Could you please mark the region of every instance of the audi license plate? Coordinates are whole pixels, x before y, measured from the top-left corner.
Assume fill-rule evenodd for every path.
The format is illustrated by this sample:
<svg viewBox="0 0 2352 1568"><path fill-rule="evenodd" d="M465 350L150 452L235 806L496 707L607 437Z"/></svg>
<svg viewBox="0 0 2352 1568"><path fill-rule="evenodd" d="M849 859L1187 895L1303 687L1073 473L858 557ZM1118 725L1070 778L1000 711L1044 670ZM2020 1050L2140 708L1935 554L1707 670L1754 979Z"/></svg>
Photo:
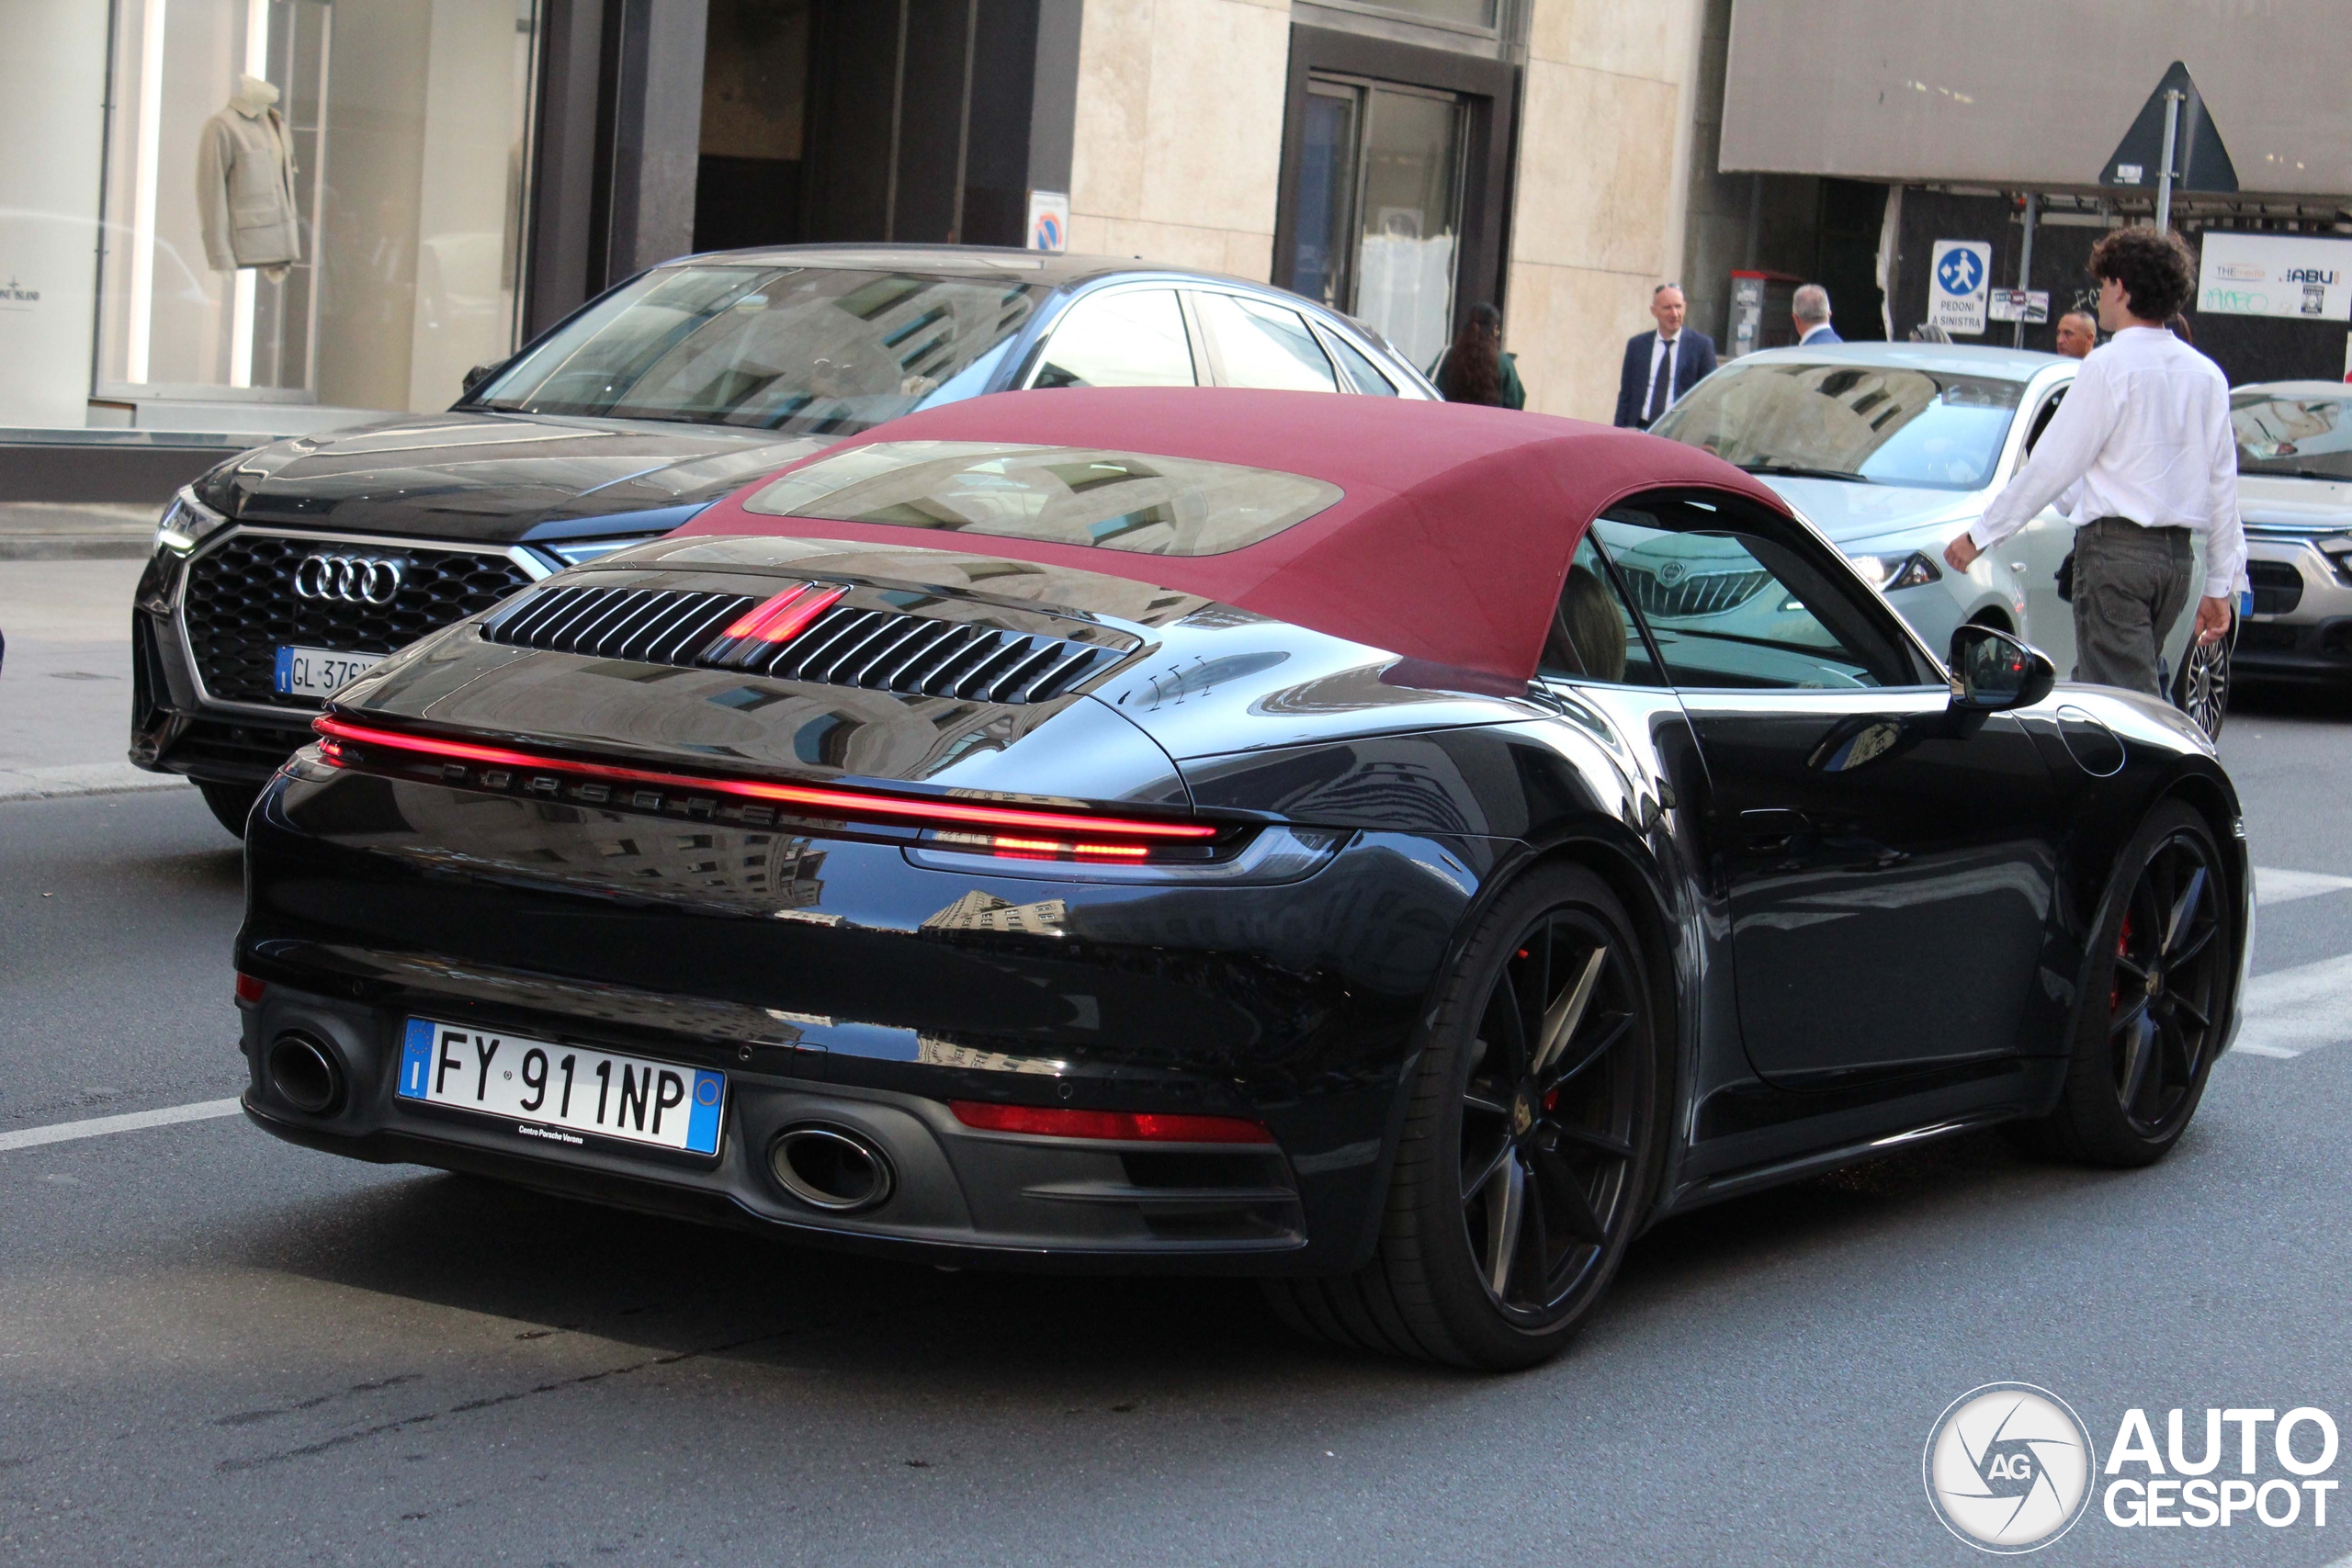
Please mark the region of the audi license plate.
<svg viewBox="0 0 2352 1568"><path fill-rule="evenodd" d="M287 646L280 646L276 652L275 690L280 694L324 698L332 696L343 686L367 671L387 656Z"/></svg>
<svg viewBox="0 0 2352 1568"><path fill-rule="evenodd" d="M717 1154L726 1086L724 1074L413 1018L406 1022L398 1097L406 1100L506 1120L516 1134L575 1148L594 1135L695 1155Z"/></svg>

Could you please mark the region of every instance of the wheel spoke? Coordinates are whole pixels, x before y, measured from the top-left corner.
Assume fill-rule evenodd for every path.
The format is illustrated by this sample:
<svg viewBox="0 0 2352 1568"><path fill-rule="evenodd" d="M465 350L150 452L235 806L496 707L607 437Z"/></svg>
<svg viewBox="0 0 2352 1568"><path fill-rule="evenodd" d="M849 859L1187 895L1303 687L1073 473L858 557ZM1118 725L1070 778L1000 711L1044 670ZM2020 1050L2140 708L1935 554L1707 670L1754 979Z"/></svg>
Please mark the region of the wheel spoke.
<svg viewBox="0 0 2352 1568"><path fill-rule="evenodd" d="M2168 964L2177 964L2180 960L2178 950L2200 902L2208 879L2206 868L2200 864L2195 869L2170 911L2160 951Z"/></svg>
<svg viewBox="0 0 2352 1568"><path fill-rule="evenodd" d="M2156 1057L2157 1032L2153 1020L2146 1018L2143 1008L2138 1027L2128 1047L2124 1077L2118 1097L2128 1112L2135 1110Z"/></svg>
<svg viewBox="0 0 2352 1568"><path fill-rule="evenodd" d="M1518 1246L1525 1204L1525 1170L1507 1147L1506 1156L1487 1184L1489 1195L1487 1210L1488 1235L1488 1285L1498 1298L1505 1298Z"/></svg>
<svg viewBox="0 0 2352 1568"><path fill-rule="evenodd" d="M2167 967L2176 969L2192 960L2209 945L2218 927L2209 922L2188 939L2180 951L2167 954L2165 961Z"/></svg>
<svg viewBox="0 0 2352 1568"><path fill-rule="evenodd" d="M2144 1020L2148 1008L2148 997L2142 991L2135 994L2128 1006L2110 1021L2109 1032L2110 1036Z"/></svg>
<svg viewBox="0 0 2352 1568"><path fill-rule="evenodd" d="M1508 1028L1503 1031L1500 1042L1509 1059L1498 1074L1504 1083L1514 1083L1526 1070L1529 1049L1526 1021L1521 1010L1518 993L1506 966L1497 984L1495 994L1488 1006L1489 1021L1498 1016L1508 1019Z"/></svg>
<svg viewBox="0 0 2352 1568"><path fill-rule="evenodd" d="M1538 1152L1534 1161L1541 1199L1551 1210L1553 1218L1579 1241L1597 1246L1606 1241L1606 1231L1590 1201L1584 1183L1558 1154Z"/></svg>
<svg viewBox="0 0 2352 1568"><path fill-rule="evenodd" d="M2205 1012L2178 993L2168 989L2165 994L2172 1008L2177 1012L2186 1016L2200 1029L2211 1030L2211 1021Z"/></svg>
<svg viewBox="0 0 2352 1568"><path fill-rule="evenodd" d="M1481 1093L1474 1087L1463 1095L1463 1103L1465 1108L1482 1113L1508 1119L1512 1113L1510 1105Z"/></svg>
<svg viewBox="0 0 2352 1568"><path fill-rule="evenodd" d="M1557 1066L1547 1080L1539 1080L1539 1088L1545 1095L1557 1090L1596 1062L1602 1059L1631 1032L1634 1021L1633 1013L1621 1014L1594 1039L1579 1048L1572 1057Z"/></svg>
<svg viewBox="0 0 2352 1568"><path fill-rule="evenodd" d="M1620 1160L1626 1160L1633 1157L1634 1151L1630 1142L1611 1134L1572 1123L1555 1122L1546 1124L1559 1139L1572 1142Z"/></svg>
<svg viewBox="0 0 2352 1568"><path fill-rule="evenodd" d="M2119 953L2115 961L2115 967L2124 975L2144 987L2148 973L2145 968L2124 954Z"/></svg>
<svg viewBox="0 0 2352 1568"><path fill-rule="evenodd" d="M1595 990L1600 972L1609 953L1605 945L1595 948L1566 993L1547 1009L1543 1020L1540 1047L1530 1070L1532 1076L1540 1080L1560 1055L1581 1022Z"/></svg>
<svg viewBox="0 0 2352 1568"><path fill-rule="evenodd" d="M1484 1192L1504 1165L1511 1159L1514 1150L1512 1143L1507 1139L1472 1179L1465 1180L1463 1186L1463 1202L1465 1207Z"/></svg>

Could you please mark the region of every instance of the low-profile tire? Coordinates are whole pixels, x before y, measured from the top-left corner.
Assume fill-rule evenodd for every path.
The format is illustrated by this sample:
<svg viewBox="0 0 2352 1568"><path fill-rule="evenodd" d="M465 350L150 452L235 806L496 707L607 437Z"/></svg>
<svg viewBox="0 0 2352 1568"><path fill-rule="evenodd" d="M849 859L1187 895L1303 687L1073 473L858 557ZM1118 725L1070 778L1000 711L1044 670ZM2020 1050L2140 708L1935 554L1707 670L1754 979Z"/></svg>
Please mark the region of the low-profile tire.
<svg viewBox="0 0 2352 1568"><path fill-rule="evenodd" d="M2167 799L2151 812L2119 860L2078 987L2064 1089L2050 1116L2011 1127L2012 1141L2036 1155L2125 1169L2152 1164L2170 1150L2195 1114L2235 998L2235 908L2224 863L2206 819L2182 802Z"/></svg>
<svg viewBox="0 0 2352 1568"><path fill-rule="evenodd" d="M2233 678L2233 626L2232 632L2209 644L2192 640L2184 656L2182 666L2174 681L2173 704L2194 720L2209 738L2217 741L2225 721Z"/></svg>
<svg viewBox="0 0 2352 1568"><path fill-rule="evenodd" d="M243 837L247 818L261 792L261 786L241 784L197 781L197 786L209 810L222 827L240 839Z"/></svg>
<svg viewBox="0 0 2352 1568"><path fill-rule="evenodd" d="M1585 867L1561 863L1540 867L1506 893L1479 922L1425 1030L1377 1246L1370 1264L1349 1276L1270 1282L1275 1312L1294 1328L1343 1346L1490 1371L1520 1370L1555 1356L1601 1297L1646 1214L1661 1163L1666 1082L1646 963L1631 921L1607 885Z"/></svg>

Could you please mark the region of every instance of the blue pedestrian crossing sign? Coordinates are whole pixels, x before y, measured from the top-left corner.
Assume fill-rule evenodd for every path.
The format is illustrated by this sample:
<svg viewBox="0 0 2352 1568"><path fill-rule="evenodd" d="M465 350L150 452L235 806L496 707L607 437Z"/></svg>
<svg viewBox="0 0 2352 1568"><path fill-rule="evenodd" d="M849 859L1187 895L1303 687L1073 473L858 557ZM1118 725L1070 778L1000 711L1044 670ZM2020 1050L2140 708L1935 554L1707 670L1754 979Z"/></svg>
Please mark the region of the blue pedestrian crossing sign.
<svg viewBox="0 0 2352 1568"><path fill-rule="evenodd" d="M1935 241L1931 257L1928 321L1952 334L1980 335L1986 330L1992 248L1985 243L1951 240Z"/></svg>

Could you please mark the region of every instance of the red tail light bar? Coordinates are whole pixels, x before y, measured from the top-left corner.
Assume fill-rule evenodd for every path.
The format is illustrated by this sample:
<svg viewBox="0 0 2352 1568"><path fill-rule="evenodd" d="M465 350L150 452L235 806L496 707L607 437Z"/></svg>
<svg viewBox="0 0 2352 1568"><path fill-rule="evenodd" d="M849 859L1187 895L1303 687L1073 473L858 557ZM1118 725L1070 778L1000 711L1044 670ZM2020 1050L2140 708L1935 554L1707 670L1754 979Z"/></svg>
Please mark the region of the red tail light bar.
<svg viewBox="0 0 2352 1568"><path fill-rule="evenodd" d="M1040 1107L951 1100L948 1108L961 1123L979 1130L1028 1134L1121 1141L1272 1145L1274 1139L1262 1123L1241 1118L1208 1115L1111 1111L1057 1107Z"/></svg>
<svg viewBox="0 0 2352 1568"><path fill-rule="evenodd" d="M1136 848L1135 840L1159 844L1199 844L1216 838L1221 829L1205 823L1128 818L985 805L965 801L903 797L860 790L677 773L566 759L359 725L330 714L313 720L322 760L338 768L354 765L342 748L345 742L444 762L468 763L675 790L688 790L766 803L798 815L978 829L990 833L1054 834L1056 850L1078 835L1089 840L1129 840L1125 846L1105 845L1093 852L1126 857Z"/></svg>

